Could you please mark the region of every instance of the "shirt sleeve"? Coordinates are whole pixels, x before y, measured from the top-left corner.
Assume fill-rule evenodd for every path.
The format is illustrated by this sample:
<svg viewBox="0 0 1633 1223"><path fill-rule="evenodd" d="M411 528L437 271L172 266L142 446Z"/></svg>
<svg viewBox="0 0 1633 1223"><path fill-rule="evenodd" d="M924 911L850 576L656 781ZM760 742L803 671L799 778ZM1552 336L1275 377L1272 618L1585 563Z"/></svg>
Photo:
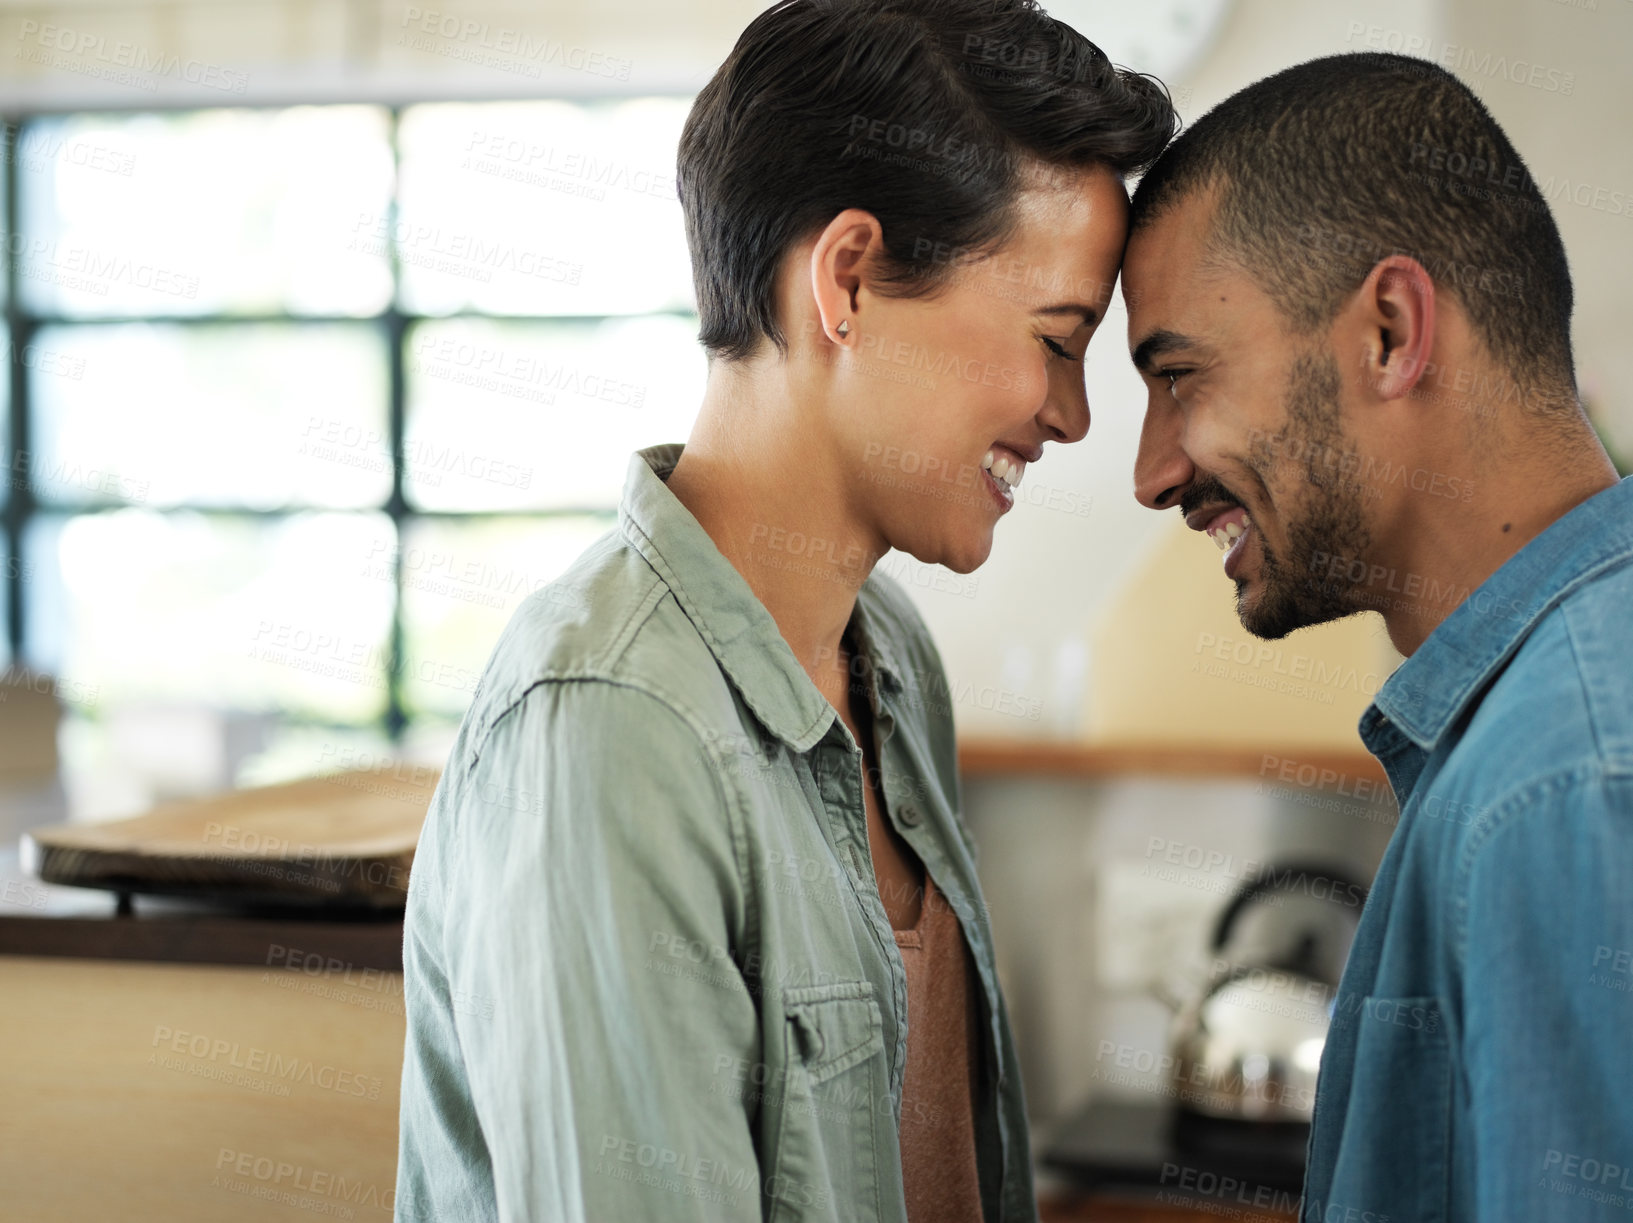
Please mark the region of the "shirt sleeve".
<svg viewBox="0 0 1633 1223"><path fill-rule="evenodd" d="M598 680L538 684L501 717L479 748L450 827L442 950L461 1059L487 1153L499 1219L602 1223L615 1220L760 1220L759 1173L740 1070L759 1060L758 1009L738 967L745 913L730 801L697 733L669 705L645 691Z"/></svg>
<svg viewBox="0 0 1633 1223"><path fill-rule="evenodd" d="M1549 780L1494 811L1465 856L1470 862L1464 907L1464 1057L1474 1140L1478 1219L1489 1221L1626 1219L1633 1204L1633 881L1633 778L1607 778L1598 772Z"/></svg>

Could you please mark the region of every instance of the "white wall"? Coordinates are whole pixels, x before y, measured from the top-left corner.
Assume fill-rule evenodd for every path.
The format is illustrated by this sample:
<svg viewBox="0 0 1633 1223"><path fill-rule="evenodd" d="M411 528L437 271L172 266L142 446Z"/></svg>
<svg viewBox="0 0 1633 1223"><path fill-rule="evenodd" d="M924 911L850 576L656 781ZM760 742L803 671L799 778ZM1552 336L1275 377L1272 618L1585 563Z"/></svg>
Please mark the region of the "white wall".
<svg viewBox="0 0 1633 1223"><path fill-rule="evenodd" d="M1623 459L1633 459L1633 348L1625 339L1633 310L1633 126L1633 77L1626 60L1633 47L1633 4L1626 0L1501 0L1446 0L1447 39L1473 64L1500 55L1541 66L1560 81L1573 76L1570 93L1513 83L1491 72L1464 74L1503 126L1551 203L1571 264L1576 293L1575 340L1579 387L1590 406L1598 408Z"/></svg>
<svg viewBox="0 0 1633 1223"><path fill-rule="evenodd" d="M340 100L406 101L441 98L572 96L608 93L692 93L702 86L744 26L765 4L752 0L597 0L592 3L420 0L0 0L0 108L189 105ZM136 76L156 87L110 79L103 69L146 65ZM13 53L43 49L60 54L53 64ZM529 39L529 51L517 52L521 35Z"/></svg>

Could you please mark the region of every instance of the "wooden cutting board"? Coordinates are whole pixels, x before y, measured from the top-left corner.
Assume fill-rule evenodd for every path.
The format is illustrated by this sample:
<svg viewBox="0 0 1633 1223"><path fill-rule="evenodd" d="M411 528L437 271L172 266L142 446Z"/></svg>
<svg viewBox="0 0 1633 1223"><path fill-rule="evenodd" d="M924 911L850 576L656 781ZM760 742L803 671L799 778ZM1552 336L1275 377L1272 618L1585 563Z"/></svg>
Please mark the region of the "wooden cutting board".
<svg viewBox="0 0 1633 1223"><path fill-rule="evenodd" d="M201 799L166 803L139 817L96 824L60 824L32 830L23 836L20 855L24 868L47 882L134 892L151 892L240 902L403 908L415 846L441 770L403 764L239 790Z"/></svg>

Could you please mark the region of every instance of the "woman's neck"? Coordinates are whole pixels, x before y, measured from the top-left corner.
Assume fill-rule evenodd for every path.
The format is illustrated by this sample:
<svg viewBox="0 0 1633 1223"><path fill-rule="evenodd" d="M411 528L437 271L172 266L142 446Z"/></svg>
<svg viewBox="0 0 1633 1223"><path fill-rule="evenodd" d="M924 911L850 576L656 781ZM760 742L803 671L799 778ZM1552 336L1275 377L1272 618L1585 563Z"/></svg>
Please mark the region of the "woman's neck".
<svg viewBox="0 0 1633 1223"><path fill-rule="evenodd" d="M839 709L845 698L847 674L840 640L853 612L857 591L888 547L855 516L845 490L843 469L814 425L820 423L784 395L749 400L736 387L734 395L710 395L667 484L771 614L785 640L821 692Z"/></svg>

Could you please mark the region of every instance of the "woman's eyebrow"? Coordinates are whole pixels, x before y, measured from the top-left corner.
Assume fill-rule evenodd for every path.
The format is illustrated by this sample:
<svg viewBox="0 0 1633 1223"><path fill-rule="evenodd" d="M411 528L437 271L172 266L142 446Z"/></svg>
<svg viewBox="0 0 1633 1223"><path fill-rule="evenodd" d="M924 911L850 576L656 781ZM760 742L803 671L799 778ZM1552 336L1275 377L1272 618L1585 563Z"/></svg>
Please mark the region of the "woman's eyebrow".
<svg viewBox="0 0 1633 1223"><path fill-rule="evenodd" d="M1092 325L1098 318L1098 312L1087 305L1072 303L1064 303L1040 308L1035 313L1042 315L1052 315L1075 314L1081 315L1085 325Z"/></svg>
<svg viewBox="0 0 1633 1223"><path fill-rule="evenodd" d="M1198 342L1195 338L1167 330L1158 330L1145 337L1131 352L1133 364L1144 373L1151 373L1158 359L1169 353L1195 346Z"/></svg>

